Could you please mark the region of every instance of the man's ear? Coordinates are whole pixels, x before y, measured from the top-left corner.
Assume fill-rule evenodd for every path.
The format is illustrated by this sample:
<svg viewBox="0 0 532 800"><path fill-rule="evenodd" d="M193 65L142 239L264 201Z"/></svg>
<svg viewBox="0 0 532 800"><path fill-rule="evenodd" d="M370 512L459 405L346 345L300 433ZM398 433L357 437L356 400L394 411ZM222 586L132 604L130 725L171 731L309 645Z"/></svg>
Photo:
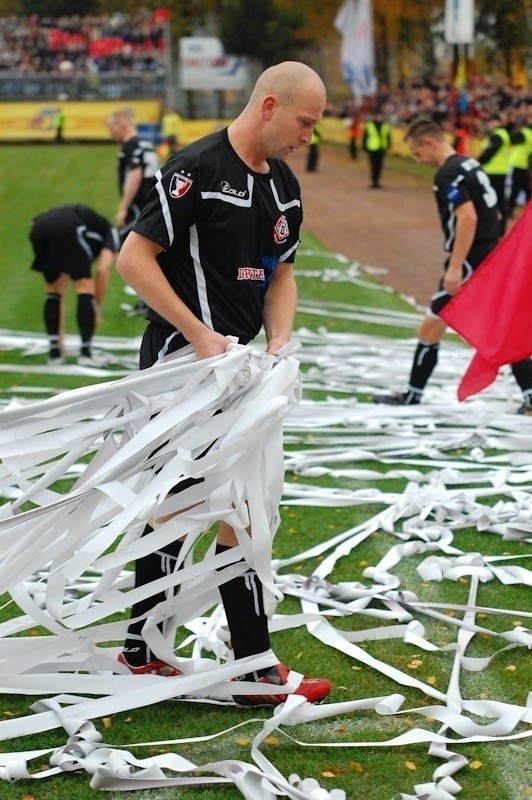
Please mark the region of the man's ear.
<svg viewBox="0 0 532 800"><path fill-rule="evenodd" d="M272 95L268 95L263 99L262 106L262 111L263 119L268 120L272 117L274 110L277 105L276 98Z"/></svg>

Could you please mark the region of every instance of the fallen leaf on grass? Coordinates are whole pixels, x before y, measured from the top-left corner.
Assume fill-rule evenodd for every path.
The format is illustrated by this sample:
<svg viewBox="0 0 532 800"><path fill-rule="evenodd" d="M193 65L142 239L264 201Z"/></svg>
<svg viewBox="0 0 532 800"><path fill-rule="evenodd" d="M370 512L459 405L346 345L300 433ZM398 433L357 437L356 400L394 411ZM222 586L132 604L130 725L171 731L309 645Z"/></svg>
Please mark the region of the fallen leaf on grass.
<svg viewBox="0 0 532 800"><path fill-rule="evenodd" d="M251 740L247 737L240 737L236 739L236 744L240 745L241 746L248 746L251 744Z"/></svg>
<svg viewBox="0 0 532 800"><path fill-rule="evenodd" d="M407 762L404 762L405 767L411 771L413 771L417 770L417 766L413 762L409 761L405 761Z"/></svg>
<svg viewBox="0 0 532 800"><path fill-rule="evenodd" d="M349 765L349 769L353 770L354 771L362 773L364 770L363 766L358 762L351 762Z"/></svg>
<svg viewBox="0 0 532 800"><path fill-rule="evenodd" d="M508 665L506 668L506 670L511 672L516 671L517 667L514 665Z"/></svg>
<svg viewBox="0 0 532 800"><path fill-rule="evenodd" d="M111 726L112 728L112 722L111 718L107 717L103 718L102 719L103 726L105 729L109 729Z"/></svg>
<svg viewBox="0 0 532 800"><path fill-rule="evenodd" d="M266 744L270 746L275 746L279 744L279 741L277 737L273 736L268 736L265 740Z"/></svg>
<svg viewBox="0 0 532 800"><path fill-rule="evenodd" d="M476 770L482 767L483 765L483 763L479 760L475 760L469 764L469 768L472 769Z"/></svg>

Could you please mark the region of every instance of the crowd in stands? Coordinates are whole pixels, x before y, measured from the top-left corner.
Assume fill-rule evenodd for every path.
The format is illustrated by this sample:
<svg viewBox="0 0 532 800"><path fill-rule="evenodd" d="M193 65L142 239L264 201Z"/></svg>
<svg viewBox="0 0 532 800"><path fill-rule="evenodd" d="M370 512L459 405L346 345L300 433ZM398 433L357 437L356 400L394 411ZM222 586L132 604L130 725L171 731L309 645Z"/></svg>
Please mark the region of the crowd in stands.
<svg viewBox="0 0 532 800"><path fill-rule="evenodd" d="M484 75L470 75L466 86L458 88L448 79L441 78L431 79L415 79L404 81L396 88L391 88L383 84L379 85L376 95L364 98L361 106L357 110L362 118L379 109L390 124L407 126L414 118L421 115L428 116L443 125L450 124L464 128L470 136L482 136L485 131L485 123L493 114L503 113L511 123L513 117L517 121L523 114L525 107L532 104L532 92L528 87L515 87L509 79ZM333 111L341 117L348 117L354 112L354 103L348 99L339 109Z"/></svg>
<svg viewBox="0 0 532 800"><path fill-rule="evenodd" d="M168 20L168 10L161 8L154 11L144 9L132 14L117 12L105 16L76 15L53 18L37 16L0 18L0 75L51 75L78 76L117 73L126 75L132 73L164 74L165 25ZM329 105L327 113L345 118L356 112L362 118L378 109L391 125L407 125L419 114L430 116L438 122L462 127L469 136L481 136L484 132L485 121L494 113L505 112L510 120L521 115L523 104L532 103L532 93L527 87L514 87L507 78L471 74L465 87L458 88L446 77L404 80L395 89L381 83L375 96L364 98L362 106L355 109L353 101L348 100L338 108Z"/></svg>
<svg viewBox="0 0 532 800"><path fill-rule="evenodd" d="M66 16L54 19L34 15L26 17L8 17L0 19L0 74L8 72L27 75L56 73L78 75L105 72L163 72L163 60L165 43L164 28L167 16L164 10L154 11L142 10L133 15L118 12L105 16Z"/></svg>

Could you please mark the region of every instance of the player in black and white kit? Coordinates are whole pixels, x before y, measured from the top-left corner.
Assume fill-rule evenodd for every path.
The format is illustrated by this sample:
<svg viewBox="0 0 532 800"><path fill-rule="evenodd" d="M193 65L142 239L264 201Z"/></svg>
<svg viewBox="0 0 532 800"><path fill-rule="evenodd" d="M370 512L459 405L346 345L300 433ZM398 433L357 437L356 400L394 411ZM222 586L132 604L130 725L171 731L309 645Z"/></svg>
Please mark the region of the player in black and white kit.
<svg viewBox="0 0 532 800"><path fill-rule="evenodd" d="M271 160L269 173L252 172L239 157L229 142L225 129L209 135L187 147L171 160L171 164L157 175L156 186L146 207L133 230L164 248L158 257L158 263L170 285L196 317L215 331L236 336L243 345L256 336L263 324L263 309L267 288L274 277L279 263L292 262L298 245L302 214L299 186L290 168L282 160ZM148 326L141 353L141 367L153 364L157 357L178 349L188 343L183 333L168 323L162 315L150 308L146 317L155 324Z"/></svg>
<svg viewBox="0 0 532 800"><path fill-rule="evenodd" d="M246 108L227 129L213 133L178 152L161 168L145 208L126 240L117 265L121 275L149 305L149 322L141 347L141 367L149 367L160 357L191 343L199 360L225 353L231 335L243 343L250 342L264 325L268 353L275 353L290 340L297 299L292 266L298 244L302 213L299 185L284 160L291 152L309 143L313 129L323 115L326 88L312 68L297 62L286 62L269 68L259 77ZM251 569L243 576L225 581L220 588L236 659L256 655L270 649L268 621L264 610L262 584ZM174 668L154 658L141 636L142 623L131 623L123 650L118 659L134 673L151 672L167 675L179 674ZM137 560L135 583L136 587L163 576L160 553ZM295 692L314 702L321 701L332 688L328 680L304 678ZM289 670L280 663L272 668L243 677L269 684L285 684ZM219 523L217 554L238 544L233 530L226 522ZM241 703L278 705L287 695L239 696ZM132 617L148 613L162 598L156 596L133 606ZM164 553L175 561L182 544L178 539Z"/></svg>
<svg viewBox="0 0 532 800"><path fill-rule="evenodd" d="M139 137L134 122L133 112L131 108L117 109L108 116L106 121L108 129L113 139L121 144L118 156L117 174L120 199L115 218L116 223L123 239L138 217L146 201L159 165L158 158L152 143ZM147 306L140 298L130 312L135 315L145 315Z"/></svg>
<svg viewBox="0 0 532 800"><path fill-rule="evenodd" d="M77 294L77 310L76 317L81 340L81 346L78 363L88 366L97 364L91 351L91 344L95 329L100 320L100 313L103 297L108 284L110 266L120 246L118 231L106 219L91 208L82 204L70 204L51 209L35 217L31 222L30 239L35 256L30 268L43 274L45 281L44 320L49 342L49 364L59 364L63 363L63 341L64 299L70 280L74 283ZM93 261L96 265L94 278L92 274Z"/></svg>
<svg viewBox="0 0 532 800"><path fill-rule="evenodd" d="M147 199L154 177L159 165L157 155L151 142L139 137L133 119L132 109L126 108L112 112L107 118L107 126L112 137L116 141L122 143L118 156L118 165L117 169L120 200L116 215L116 224L118 228L122 228L137 219Z"/></svg>
<svg viewBox="0 0 532 800"><path fill-rule="evenodd" d="M437 363L439 344L448 325L438 316L440 311L497 244L500 229L497 208L497 196L487 175L475 159L459 155L446 140L442 128L431 119L419 118L410 125L404 139L417 161L438 167L435 177L434 190L444 237L444 250L449 254L444 264L444 275L436 292L432 297L429 311L418 328L419 341L414 356L408 387L403 393L373 396L374 402L395 405L418 404L421 400L424 389ZM524 396L524 403L517 413L532 415L532 360L528 358L511 365L512 372Z"/></svg>

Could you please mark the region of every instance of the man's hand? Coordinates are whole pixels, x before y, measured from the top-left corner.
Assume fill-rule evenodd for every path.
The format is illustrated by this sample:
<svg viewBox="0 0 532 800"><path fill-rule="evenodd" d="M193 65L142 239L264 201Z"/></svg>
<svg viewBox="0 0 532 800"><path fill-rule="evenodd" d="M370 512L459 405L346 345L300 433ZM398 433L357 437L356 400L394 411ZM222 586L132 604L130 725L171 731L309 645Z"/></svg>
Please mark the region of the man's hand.
<svg viewBox="0 0 532 800"><path fill-rule="evenodd" d="M205 328L200 334L191 341L193 347L198 360L209 358L220 355L226 352L228 346L231 342L230 338L222 335L207 328Z"/></svg>
<svg viewBox="0 0 532 800"><path fill-rule="evenodd" d="M453 295L458 291L462 282L462 266L455 267L449 266L445 273L443 280L443 287L448 294Z"/></svg>
<svg viewBox="0 0 532 800"><path fill-rule="evenodd" d="M116 227L120 228L124 227L126 221L127 211L127 207L119 206L116 213L115 218Z"/></svg>
<svg viewBox="0 0 532 800"><path fill-rule="evenodd" d="M268 343L266 352L269 354L275 355L283 346L287 344L287 340L283 338L278 337L271 340Z"/></svg>

